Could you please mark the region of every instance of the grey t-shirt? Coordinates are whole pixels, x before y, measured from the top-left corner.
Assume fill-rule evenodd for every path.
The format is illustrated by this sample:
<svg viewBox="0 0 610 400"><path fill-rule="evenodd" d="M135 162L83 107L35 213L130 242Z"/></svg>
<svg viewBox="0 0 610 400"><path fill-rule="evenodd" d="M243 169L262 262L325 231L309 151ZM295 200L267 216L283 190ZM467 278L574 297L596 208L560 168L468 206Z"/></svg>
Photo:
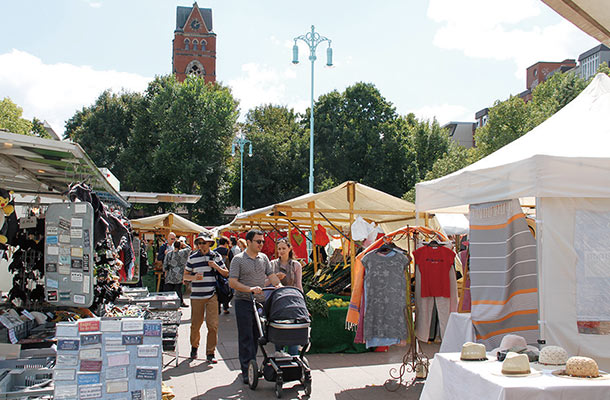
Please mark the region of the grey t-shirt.
<svg viewBox="0 0 610 400"><path fill-rule="evenodd" d="M254 258L250 257L245 251L234 256L231 262L229 273L229 278L237 278L238 282L250 287L257 286L264 287L266 277L273 273L268 257L264 253L260 253ZM250 294L236 290L235 293L235 299L250 300ZM257 300L261 302L265 300L264 294L256 295Z"/></svg>

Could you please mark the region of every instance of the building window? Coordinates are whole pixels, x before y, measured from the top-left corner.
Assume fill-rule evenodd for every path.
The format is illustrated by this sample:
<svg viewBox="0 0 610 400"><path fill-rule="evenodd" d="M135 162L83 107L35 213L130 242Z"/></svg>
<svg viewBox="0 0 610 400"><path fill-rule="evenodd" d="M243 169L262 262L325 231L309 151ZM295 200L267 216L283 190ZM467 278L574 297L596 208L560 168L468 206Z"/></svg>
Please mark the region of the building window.
<svg viewBox="0 0 610 400"><path fill-rule="evenodd" d="M185 50L189 50L189 45L190 41L189 39L185 39L184 42Z"/></svg>
<svg viewBox="0 0 610 400"><path fill-rule="evenodd" d="M185 70L186 75L194 75L200 77L204 76L205 75L205 71L202 64L198 61L197 60L193 60L187 65L186 72Z"/></svg>
<svg viewBox="0 0 610 400"><path fill-rule="evenodd" d="M201 48L201 51L206 51L206 45L207 45L206 41L202 39L200 44Z"/></svg>
<svg viewBox="0 0 610 400"><path fill-rule="evenodd" d="M193 39L193 50L196 51L197 51L198 40L197 42L196 38L194 41Z"/></svg>

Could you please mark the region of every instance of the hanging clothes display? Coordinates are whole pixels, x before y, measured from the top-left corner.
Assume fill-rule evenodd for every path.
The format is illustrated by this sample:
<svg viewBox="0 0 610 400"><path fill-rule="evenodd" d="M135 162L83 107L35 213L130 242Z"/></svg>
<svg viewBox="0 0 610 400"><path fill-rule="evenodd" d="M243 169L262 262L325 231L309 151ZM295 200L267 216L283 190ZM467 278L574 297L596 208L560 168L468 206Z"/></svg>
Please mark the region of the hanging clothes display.
<svg viewBox="0 0 610 400"><path fill-rule="evenodd" d="M315 233L315 239L316 245L321 246L326 246L330 241L330 239L325 228L322 225L318 224Z"/></svg>
<svg viewBox="0 0 610 400"><path fill-rule="evenodd" d="M364 337L368 347L385 346L398 343L407 339L406 308L406 281L405 274L410 261L408 257L399 252L392 249L373 251L365 256L362 260L365 269L364 290L365 294Z"/></svg>
<svg viewBox="0 0 610 400"><path fill-rule="evenodd" d="M300 232L296 229L292 229L290 232L290 240L293 250L295 257L299 259L305 259L308 263L307 245L305 236Z"/></svg>
<svg viewBox="0 0 610 400"><path fill-rule="evenodd" d="M441 338L443 337L450 313L457 311L457 283L453 263L456 255L451 249L438 245L424 245L413 252L416 268L415 308L416 312L416 338L427 343L430 335L430 326L435 306L437 311L440 327Z"/></svg>
<svg viewBox="0 0 610 400"><path fill-rule="evenodd" d="M459 252L459 257L462 264L463 276L463 287L462 294L459 301L458 308L458 312L463 313L467 313L471 312L471 304L470 281L469 260L470 258L469 249L466 249Z"/></svg>

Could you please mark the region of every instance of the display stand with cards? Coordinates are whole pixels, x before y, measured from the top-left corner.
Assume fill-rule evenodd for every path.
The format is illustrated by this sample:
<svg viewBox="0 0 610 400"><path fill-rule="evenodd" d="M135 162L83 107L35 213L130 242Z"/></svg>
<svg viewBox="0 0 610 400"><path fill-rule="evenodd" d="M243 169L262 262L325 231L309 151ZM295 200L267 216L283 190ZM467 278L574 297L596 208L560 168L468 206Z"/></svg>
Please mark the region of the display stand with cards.
<svg viewBox="0 0 610 400"><path fill-rule="evenodd" d="M50 204L46 212L45 227L45 252L44 256L45 268L45 299L51 304L56 305L80 307L88 307L92 305L94 296L93 291L93 258L94 254L93 231L93 209L89 203L76 202Z"/></svg>
<svg viewBox="0 0 610 400"><path fill-rule="evenodd" d="M97 319L91 318L74 322L58 323L56 332L57 340L57 360L54 371L55 395L56 400L77 398L82 399L104 399L115 400L122 399L161 400L162 349L161 332L162 322L158 320L147 320L136 318L112 319Z"/></svg>

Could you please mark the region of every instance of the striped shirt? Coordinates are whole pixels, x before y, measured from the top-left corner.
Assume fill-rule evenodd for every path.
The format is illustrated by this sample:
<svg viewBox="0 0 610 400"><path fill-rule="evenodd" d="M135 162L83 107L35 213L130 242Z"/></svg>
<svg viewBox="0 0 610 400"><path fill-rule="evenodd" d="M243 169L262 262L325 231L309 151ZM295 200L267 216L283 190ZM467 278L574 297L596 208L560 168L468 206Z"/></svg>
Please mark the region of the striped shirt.
<svg viewBox="0 0 610 400"><path fill-rule="evenodd" d="M186 263L185 271L193 275L200 273L203 274L203 280L195 280L191 281L192 287L191 299L206 299L210 298L214 295L216 286L216 271L208 265L209 261L214 261L218 266L223 267L224 263L221 255L214 251L210 250L207 254L203 255L201 251L197 251L190 255Z"/></svg>

